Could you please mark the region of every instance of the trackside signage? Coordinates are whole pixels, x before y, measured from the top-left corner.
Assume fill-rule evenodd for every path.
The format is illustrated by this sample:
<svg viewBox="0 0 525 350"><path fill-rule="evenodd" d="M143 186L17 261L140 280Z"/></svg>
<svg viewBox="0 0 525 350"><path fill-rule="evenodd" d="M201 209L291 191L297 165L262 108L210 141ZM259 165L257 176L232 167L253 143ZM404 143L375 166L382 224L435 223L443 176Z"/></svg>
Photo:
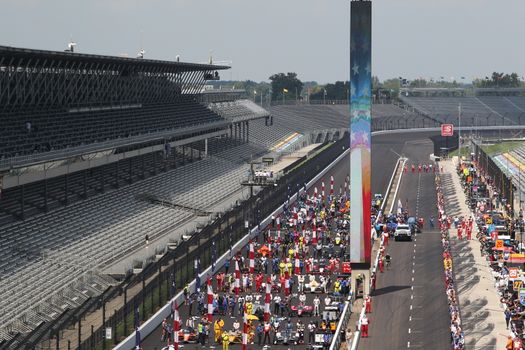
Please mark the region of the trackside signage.
<svg viewBox="0 0 525 350"><path fill-rule="evenodd" d="M453 124L442 124L441 127L441 136L446 137L454 136L453 135Z"/></svg>

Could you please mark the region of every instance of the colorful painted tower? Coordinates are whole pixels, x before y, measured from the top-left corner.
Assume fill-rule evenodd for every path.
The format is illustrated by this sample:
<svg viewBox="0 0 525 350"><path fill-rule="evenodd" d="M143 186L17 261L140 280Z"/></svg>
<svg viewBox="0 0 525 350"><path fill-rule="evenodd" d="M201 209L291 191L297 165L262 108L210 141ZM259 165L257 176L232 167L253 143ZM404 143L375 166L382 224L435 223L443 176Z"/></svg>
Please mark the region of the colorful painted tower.
<svg viewBox="0 0 525 350"><path fill-rule="evenodd" d="M350 235L351 239L350 248L350 259L353 270L361 270L366 276L365 286L368 286L368 279L371 260L371 243L370 239L371 227L370 213L371 205L371 108L372 96L371 51L371 25L372 1L358 1L352 0L351 4L350 47L350 92L349 96L350 114L350 175L351 179L350 198L350 212L351 216Z"/></svg>

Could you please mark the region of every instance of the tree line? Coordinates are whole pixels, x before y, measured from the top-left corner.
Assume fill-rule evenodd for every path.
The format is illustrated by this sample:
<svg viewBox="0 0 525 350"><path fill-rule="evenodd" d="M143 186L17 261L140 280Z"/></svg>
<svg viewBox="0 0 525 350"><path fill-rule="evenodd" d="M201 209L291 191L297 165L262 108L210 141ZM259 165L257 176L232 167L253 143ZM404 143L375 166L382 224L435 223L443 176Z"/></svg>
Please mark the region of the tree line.
<svg viewBox="0 0 525 350"><path fill-rule="evenodd" d="M208 83L215 88L227 88L244 89L248 97L258 100L261 96L267 99L271 97L271 101L290 100L348 100L351 90L348 81L337 81L333 83L320 84L315 81L301 81L295 72L273 74L269 78L269 82L257 82L249 80L243 81L212 81ZM381 81L377 76L373 76L372 83L372 92L374 97L388 99L397 97L402 87L419 88L444 88L467 87L492 88L497 87L525 87L525 84L515 72L509 74L495 72L483 79L475 79L472 83L462 82L466 79L462 76L459 82L455 80L449 81L442 77L436 80L420 78L412 80L405 79L401 77L388 79Z"/></svg>

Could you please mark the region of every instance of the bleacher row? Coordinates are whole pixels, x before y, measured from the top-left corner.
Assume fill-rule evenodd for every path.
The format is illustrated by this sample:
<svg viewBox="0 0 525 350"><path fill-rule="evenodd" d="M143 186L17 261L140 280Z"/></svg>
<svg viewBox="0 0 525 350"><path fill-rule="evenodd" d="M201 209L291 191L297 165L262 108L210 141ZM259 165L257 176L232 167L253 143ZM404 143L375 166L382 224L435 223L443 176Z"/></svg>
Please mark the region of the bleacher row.
<svg viewBox="0 0 525 350"><path fill-rule="evenodd" d="M205 210L223 198L240 189L240 181L246 177L248 166L232 163L219 158L210 157L111 192L106 193L53 212L10 225L4 228L0 245L0 296L0 330L12 321L14 317L32 309L48 296L52 296L60 289L73 283L83 274L92 271L97 271L116 259L131 252L144 244L146 233L152 240L164 234L170 228L178 226L193 215L191 211L151 203L135 198L145 192L177 205ZM44 303L54 305L52 298L48 298Z"/></svg>
<svg viewBox="0 0 525 350"><path fill-rule="evenodd" d="M458 124L459 105L461 104L461 109L462 117L461 124L474 126L479 125L516 125L525 123L525 97L519 96L491 96L469 97L409 97L401 96L402 101L425 114L442 122Z"/></svg>
<svg viewBox="0 0 525 350"><path fill-rule="evenodd" d="M208 106L209 109L219 115L226 119L231 120L236 122L246 120L261 118L266 117L269 115L267 111L259 106L253 102L245 99L238 100L221 102L210 103Z"/></svg>
<svg viewBox="0 0 525 350"><path fill-rule="evenodd" d="M510 163L513 165L508 170L512 172L512 180L517 189L521 187L521 191L525 193L525 172L522 170L525 170L525 143L524 145L514 149L509 152L508 153L512 161L516 161L519 163L517 164ZM509 160L505 159L506 158L502 155L498 157L501 161L500 166L505 168L509 167Z"/></svg>
<svg viewBox="0 0 525 350"><path fill-rule="evenodd" d="M134 105L129 108L71 112L64 111L44 112L25 112L4 114L0 115L2 126L0 130L0 159L5 159L13 157L43 152L127 137L180 128L223 120L220 116L194 101L181 101L173 104L145 105ZM30 130L28 130L26 123L30 123Z"/></svg>

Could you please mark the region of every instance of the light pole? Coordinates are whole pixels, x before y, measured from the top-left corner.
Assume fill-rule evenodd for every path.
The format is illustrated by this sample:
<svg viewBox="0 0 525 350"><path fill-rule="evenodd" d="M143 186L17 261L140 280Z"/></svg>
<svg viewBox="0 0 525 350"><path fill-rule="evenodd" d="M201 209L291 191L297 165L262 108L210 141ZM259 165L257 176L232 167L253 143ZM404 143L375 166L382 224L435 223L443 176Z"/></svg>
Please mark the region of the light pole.
<svg viewBox="0 0 525 350"><path fill-rule="evenodd" d="M461 103L459 103L458 108L458 151L460 163L461 163L461 124L461 113L462 115Z"/></svg>
<svg viewBox="0 0 525 350"><path fill-rule="evenodd" d="M253 95L254 103L256 103L256 99L257 91L254 89Z"/></svg>
<svg viewBox="0 0 525 350"><path fill-rule="evenodd" d="M326 88L322 89L324 90L323 99L323 103L325 106L326 102L326 94L327 96Z"/></svg>

